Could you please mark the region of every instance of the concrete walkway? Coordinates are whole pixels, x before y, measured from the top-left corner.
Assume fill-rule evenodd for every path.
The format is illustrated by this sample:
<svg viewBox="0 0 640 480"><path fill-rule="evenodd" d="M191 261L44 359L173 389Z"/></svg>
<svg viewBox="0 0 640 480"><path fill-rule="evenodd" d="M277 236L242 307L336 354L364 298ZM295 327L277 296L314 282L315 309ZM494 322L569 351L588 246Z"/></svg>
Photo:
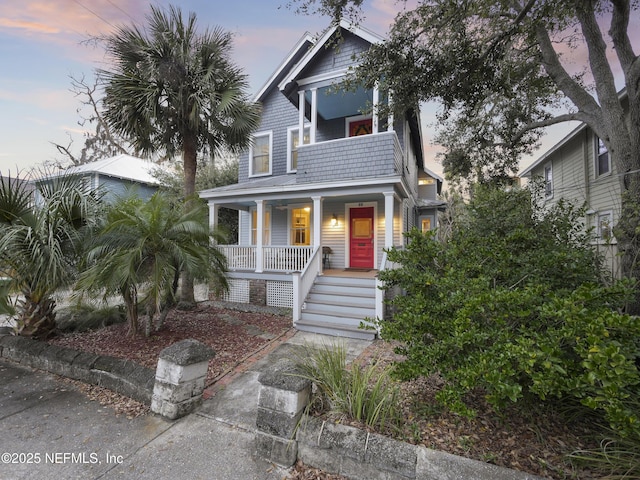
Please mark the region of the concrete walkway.
<svg viewBox="0 0 640 480"><path fill-rule="evenodd" d="M257 379L261 371L282 356L292 357L302 344L328 344L334 342L345 342L349 358L355 358L369 345L368 341L344 339L298 332L262 358L254 358L206 393L209 397L197 412L174 422L169 422L150 414L129 420L122 416L117 417L109 407L103 407L49 374L35 371L0 360L0 479L31 479L35 478L66 479L161 479L280 480L288 477L287 471L255 457L253 445L259 386Z"/></svg>

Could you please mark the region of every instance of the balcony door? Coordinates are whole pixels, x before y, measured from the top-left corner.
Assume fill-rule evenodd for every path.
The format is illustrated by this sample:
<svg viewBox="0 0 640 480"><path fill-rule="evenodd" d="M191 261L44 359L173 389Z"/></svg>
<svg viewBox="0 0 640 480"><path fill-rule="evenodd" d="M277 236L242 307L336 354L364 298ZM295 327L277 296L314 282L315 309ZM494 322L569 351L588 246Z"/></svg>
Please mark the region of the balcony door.
<svg viewBox="0 0 640 480"><path fill-rule="evenodd" d="M352 268L373 268L374 260L374 207L355 207L350 209L349 239L350 249L350 262L349 266Z"/></svg>

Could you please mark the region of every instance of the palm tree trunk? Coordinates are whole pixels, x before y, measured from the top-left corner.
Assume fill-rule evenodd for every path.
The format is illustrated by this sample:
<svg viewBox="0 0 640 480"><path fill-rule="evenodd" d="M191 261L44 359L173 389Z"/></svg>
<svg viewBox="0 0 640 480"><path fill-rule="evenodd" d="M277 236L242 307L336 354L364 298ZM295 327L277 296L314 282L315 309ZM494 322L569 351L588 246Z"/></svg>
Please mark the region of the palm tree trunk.
<svg viewBox="0 0 640 480"><path fill-rule="evenodd" d="M195 193L195 186L197 163L197 141L194 135L190 134L184 134L183 153L184 186L185 204L185 210L190 210L193 206L194 199L192 198ZM195 306L194 283L193 279L189 272L182 271L181 298L181 307Z"/></svg>

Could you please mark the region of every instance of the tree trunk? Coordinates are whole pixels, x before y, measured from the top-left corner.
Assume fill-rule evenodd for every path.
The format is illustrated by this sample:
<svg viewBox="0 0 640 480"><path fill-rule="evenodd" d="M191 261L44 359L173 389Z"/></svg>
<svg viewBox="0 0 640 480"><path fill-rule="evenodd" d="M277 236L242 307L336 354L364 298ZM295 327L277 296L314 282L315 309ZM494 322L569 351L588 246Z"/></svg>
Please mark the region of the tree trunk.
<svg viewBox="0 0 640 480"><path fill-rule="evenodd" d="M192 135L184 135L183 152L184 185L185 205L185 210L190 210L193 206L194 199L192 198L195 193L195 184L197 164L197 139ZM182 275L181 293L180 298L182 308L195 306L194 285L193 279L189 272L183 270Z"/></svg>
<svg viewBox="0 0 640 480"><path fill-rule="evenodd" d="M622 206L620 218L614 230L614 233L618 242L618 250L621 257L621 268L623 276L627 278L633 279L637 282L640 276L640 175L638 172L625 175L624 183L625 189L622 195ZM633 315L640 315L640 289L636 283L635 293L634 297L627 306L626 312Z"/></svg>

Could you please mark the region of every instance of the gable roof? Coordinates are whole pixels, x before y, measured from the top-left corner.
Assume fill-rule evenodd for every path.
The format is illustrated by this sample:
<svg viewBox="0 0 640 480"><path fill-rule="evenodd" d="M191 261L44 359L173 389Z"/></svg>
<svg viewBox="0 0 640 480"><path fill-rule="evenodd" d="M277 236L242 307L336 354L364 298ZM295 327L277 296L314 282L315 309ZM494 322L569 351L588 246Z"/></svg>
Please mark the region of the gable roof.
<svg viewBox="0 0 640 480"><path fill-rule="evenodd" d="M68 168L61 173L75 175L96 174L133 181L135 182L153 185L158 185L161 183L149 173L158 166L155 163L125 154L121 154L116 156L81 165Z"/></svg>
<svg viewBox="0 0 640 480"><path fill-rule="evenodd" d="M295 81L297 77L324 48L327 43L339 29L343 29L347 30L372 44L382 42L383 38L376 34L362 27L356 27L343 20L338 24L334 25L329 28L317 39L307 32L301 38L280 65L257 93L254 99L257 102L262 101L267 93L276 85L282 91L288 85Z"/></svg>
<svg viewBox="0 0 640 480"><path fill-rule="evenodd" d="M317 55L323 51L326 45L331 39L336 32L340 29L346 30L363 39L371 44L381 43L384 39L378 35L366 29L352 25L343 20L338 24L334 25L325 31L323 35L320 37L297 65L289 71L288 75L279 83L280 90L284 90L288 84L294 82L300 74L312 61Z"/></svg>
<svg viewBox="0 0 640 480"><path fill-rule="evenodd" d="M528 167L522 171L519 175L521 177L526 177L531 175L532 171L546 161L550 156L561 148L566 144L577 136L582 131L587 128L586 124L582 123L568 134L561 140L553 146L546 152L536 160Z"/></svg>
<svg viewBox="0 0 640 480"><path fill-rule="evenodd" d="M258 92L254 98L254 102L258 102L263 100L265 95L271 88L275 84L297 63L298 63L313 44L315 40L307 31L298 41L292 50L287 55L283 61L269 78Z"/></svg>

